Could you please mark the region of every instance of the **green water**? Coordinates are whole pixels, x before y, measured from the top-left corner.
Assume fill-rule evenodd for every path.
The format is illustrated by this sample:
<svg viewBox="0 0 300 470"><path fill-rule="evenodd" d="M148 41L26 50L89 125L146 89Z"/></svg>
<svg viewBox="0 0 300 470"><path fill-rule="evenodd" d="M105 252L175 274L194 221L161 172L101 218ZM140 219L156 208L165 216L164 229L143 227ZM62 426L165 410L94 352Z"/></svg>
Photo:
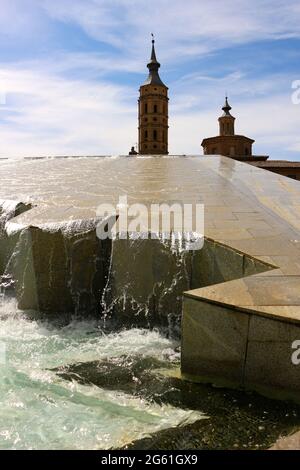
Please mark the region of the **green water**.
<svg viewBox="0 0 300 470"><path fill-rule="evenodd" d="M18 311L13 301L1 300L0 308L0 449L105 449L127 447L137 449L255 449L268 448L278 437L286 435L300 428L300 407L292 404L266 399L255 394L216 388L207 385L193 384L182 381L177 374L180 356L177 342L166 338L156 331L133 329L112 333L103 332L103 326L98 320L58 319L50 321L31 319L22 312Z"/></svg>
<svg viewBox="0 0 300 470"><path fill-rule="evenodd" d="M74 380L65 380L49 369L75 363L114 359L133 354L152 357L168 362L174 355L175 344L158 333L135 329L118 333L104 334L98 322L94 320L85 321L73 320L66 327L44 321L29 320L23 313L17 311L14 302L5 302L0 303L0 349L1 353L0 406L0 449L106 449L120 446L159 430L165 429L187 421L193 422L201 417L201 413L167 405L161 406L150 401L122 392L103 389L92 384L81 384Z"/></svg>

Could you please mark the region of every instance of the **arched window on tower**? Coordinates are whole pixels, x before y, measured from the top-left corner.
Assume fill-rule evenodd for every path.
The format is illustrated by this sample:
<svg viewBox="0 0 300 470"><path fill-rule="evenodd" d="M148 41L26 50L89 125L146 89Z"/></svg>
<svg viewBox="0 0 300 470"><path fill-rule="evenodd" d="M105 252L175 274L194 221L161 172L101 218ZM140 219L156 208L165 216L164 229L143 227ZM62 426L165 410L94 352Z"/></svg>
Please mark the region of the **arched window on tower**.
<svg viewBox="0 0 300 470"><path fill-rule="evenodd" d="M154 141L157 141L157 130L154 130L153 133L153 137Z"/></svg>
<svg viewBox="0 0 300 470"><path fill-rule="evenodd" d="M154 106L154 113L157 113L158 111L158 107L156 103Z"/></svg>
<svg viewBox="0 0 300 470"><path fill-rule="evenodd" d="M144 132L144 138L147 139L148 137L148 132L146 129Z"/></svg>
<svg viewBox="0 0 300 470"><path fill-rule="evenodd" d="M148 113L148 105L149 104L145 103L144 108L145 113Z"/></svg>

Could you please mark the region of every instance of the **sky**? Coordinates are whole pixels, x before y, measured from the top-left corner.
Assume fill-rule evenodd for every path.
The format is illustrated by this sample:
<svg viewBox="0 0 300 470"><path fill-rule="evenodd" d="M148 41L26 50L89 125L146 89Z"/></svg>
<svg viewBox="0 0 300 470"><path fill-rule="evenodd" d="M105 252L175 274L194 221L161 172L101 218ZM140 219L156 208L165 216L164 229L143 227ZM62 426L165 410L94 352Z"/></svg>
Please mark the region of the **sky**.
<svg viewBox="0 0 300 470"><path fill-rule="evenodd" d="M226 92L236 120L236 132L255 139L254 153L277 159L300 160L300 4L299 0L140 0L0 0L0 157L26 156L127 154L131 146L137 142L137 104L139 87L146 78L151 46L151 33L155 33L157 57L161 64L160 75L169 88L170 110L169 151L173 154L202 154L201 142L203 138L217 135L219 118Z"/></svg>

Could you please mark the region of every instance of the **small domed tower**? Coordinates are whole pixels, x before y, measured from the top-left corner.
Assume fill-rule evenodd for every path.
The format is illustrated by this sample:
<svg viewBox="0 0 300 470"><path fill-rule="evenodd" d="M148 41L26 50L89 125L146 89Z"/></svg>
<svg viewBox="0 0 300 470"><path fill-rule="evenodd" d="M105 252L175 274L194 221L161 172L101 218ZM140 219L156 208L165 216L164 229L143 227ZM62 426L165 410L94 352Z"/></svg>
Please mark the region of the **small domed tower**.
<svg viewBox="0 0 300 470"><path fill-rule="evenodd" d="M224 112L222 116L218 119L219 123L219 135L222 136L231 136L235 135L235 131L234 127L235 123L235 119L230 113L231 109L232 109L228 102L228 98L226 95L225 102L225 103L222 109Z"/></svg>
<svg viewBox="0 0 300 470"><path fill-rule="evenodd" d="M202 146L204 151L204 155L221 155L230 157L239 160L253 160L252 151L252 146L255 141L245 136L235 134L235 117L232 116L230 112L232 108L229 104L227 96L226 96L224 105L222 109L223 113L221 117L219 117L219 135L214 137L205 138L202 142ZM261 156L262 159L267 157Z"/></svg>
<svg viewBox="0 0 300 470"><path fill-rule="evenodd" d="M160 65L156 57L154 37L152 43L152 48L151 59L147 66L149 70L149 75L146 81L140 88L139 109L139 154L144 155L164 155L168 154L168 88L161 80L158 72Z"/></svg>

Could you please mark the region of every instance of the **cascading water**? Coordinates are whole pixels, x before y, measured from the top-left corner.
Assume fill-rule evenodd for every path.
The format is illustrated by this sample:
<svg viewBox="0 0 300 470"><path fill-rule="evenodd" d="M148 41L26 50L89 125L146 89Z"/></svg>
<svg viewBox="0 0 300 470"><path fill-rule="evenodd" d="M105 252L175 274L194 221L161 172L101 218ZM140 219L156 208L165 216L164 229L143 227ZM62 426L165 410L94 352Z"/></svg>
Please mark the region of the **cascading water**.
<svg viewBox="0 0 300 470"><path fill-rule="evenodd" d="M181 240L159 238L155 240L117 240L103 244L96 239L94 223L71 222L52 226L21 228L9 222L21 210L27 210L15 204L0 204L0 288L0 449L97 449L118 448L154 433L158 434L158 448L169 442L170 448L194 447L207 448L256 448L270 445L281 432L289 433L295 424L299 425L298 411L295 407L281 406L267 400L185 383L179 378L179 349L178 340L182 292L191 288L193 282L198 286L205 270L205 278L210 267L211 282L222 282L222 277L210 266L202 266L198 257L195 270L195 253L183 249ZM27 307L25 312L19 309L13 295L15 291L19 303ZM267 429L263 436L260 429Z"/></svg>
<svg viewBox="0 0 300 470"><path fill-rule="evenodd" d="M6 291L7 293L12 287L13 289L14 282L10 273L9 272L10 257L14 255L14 251L10 245L9 238L6 231L6 226L9 220L22 212L27 210L32 206L23 204L17 201L11 200L0 200L0 299L3 299Z"/></svg>
<svg viewBox="0 0 300 470"><path fill-rule="evenodd" d="M161 406L152 401L120 391L98 387L93 384L64 380L56 371L73 364L97 361L122 361L124 357L148 358L150 362L159 360L164 367L178 368L177 342L164 336L157 331L133 328L127 323L127 330L111 331L105 320L117 314L122 298L122 314L128 309L132 309L146 320L149 307L148 300L136 299L126 290L133 287L118 277L118 289L123 285L115 299L111 300L112 284L116 279L115 250L111 251L108 269L100 299L101 318L83 319L81 310L76 308L70 320L52 311L51 320L40 319L36 312L24 312L18 309L16 301L9 295L14 283L13 275L21 257L25 259L24 266L28 270L28 233L20 231L16 237L13 249L6 259L6 267L2 270L0 308L0 367L1 371L0 390L1 411L0 420L0 449L102 449L122 446L155 431L193 422L204 417L202 413L168 405ZM77 300L75 275L78 269L75 260L73 246L66 248L67 258L66 266L71 266L66 285ZM2 235L6 236L5 225L15 214L15 206L10 205L11 211L3 211ZM19 281L23 291L27 273L23 268ZM63 236L72 237L74 233L68 224ZM54 269L53 255L49 255L49 270ZM175 265L179 269L181 261L176 260ZM56 237L57 228L52 231ZM171 281L169 288L177 281ZM47 248L53 251L56 246ZM49 283L53 277L50 272ZM91 289L85 291L92 295ZM85 226L82 233L87 233ZM161 293L165 290L160 286Z"/></svg>
<svg viewBox="0 0 300 470"><path fill-rule="evenodd" d="M0 418L0 449L102 449L122 446L137 438L158 430L178 425L183 421L193 422L201 417L200 413L167 406L163 407L139 398L121 392L102 389L91 384L82 385L74 381L70 382L62 379L51 369L74 363L115 359L135 354L160 359L166 362L174 360L174 342L163 337L157 332L133 329L116 333L106 334L102 332L100 323L96 320L74 320L65 325L45 321L28 319L24 313L18 311L14 302L2 300L0 304L0 340L2 355L0 362L1 375L0 390L1 413Z"/></svg>
<svg viewBox="0 0 300 470"><path fill-rule="evenodd" d="M180 326L182 302L182 293L191 288L191 281L193 252L182 249L182 240L167 239L157 235L156 239L130 237L126 239L115 238L112 242L112 247L107 278L101 298L101 304L107 320L112 320L120 326L137 326L149 328L156 327L171 337L180 337Z"/></svg>

